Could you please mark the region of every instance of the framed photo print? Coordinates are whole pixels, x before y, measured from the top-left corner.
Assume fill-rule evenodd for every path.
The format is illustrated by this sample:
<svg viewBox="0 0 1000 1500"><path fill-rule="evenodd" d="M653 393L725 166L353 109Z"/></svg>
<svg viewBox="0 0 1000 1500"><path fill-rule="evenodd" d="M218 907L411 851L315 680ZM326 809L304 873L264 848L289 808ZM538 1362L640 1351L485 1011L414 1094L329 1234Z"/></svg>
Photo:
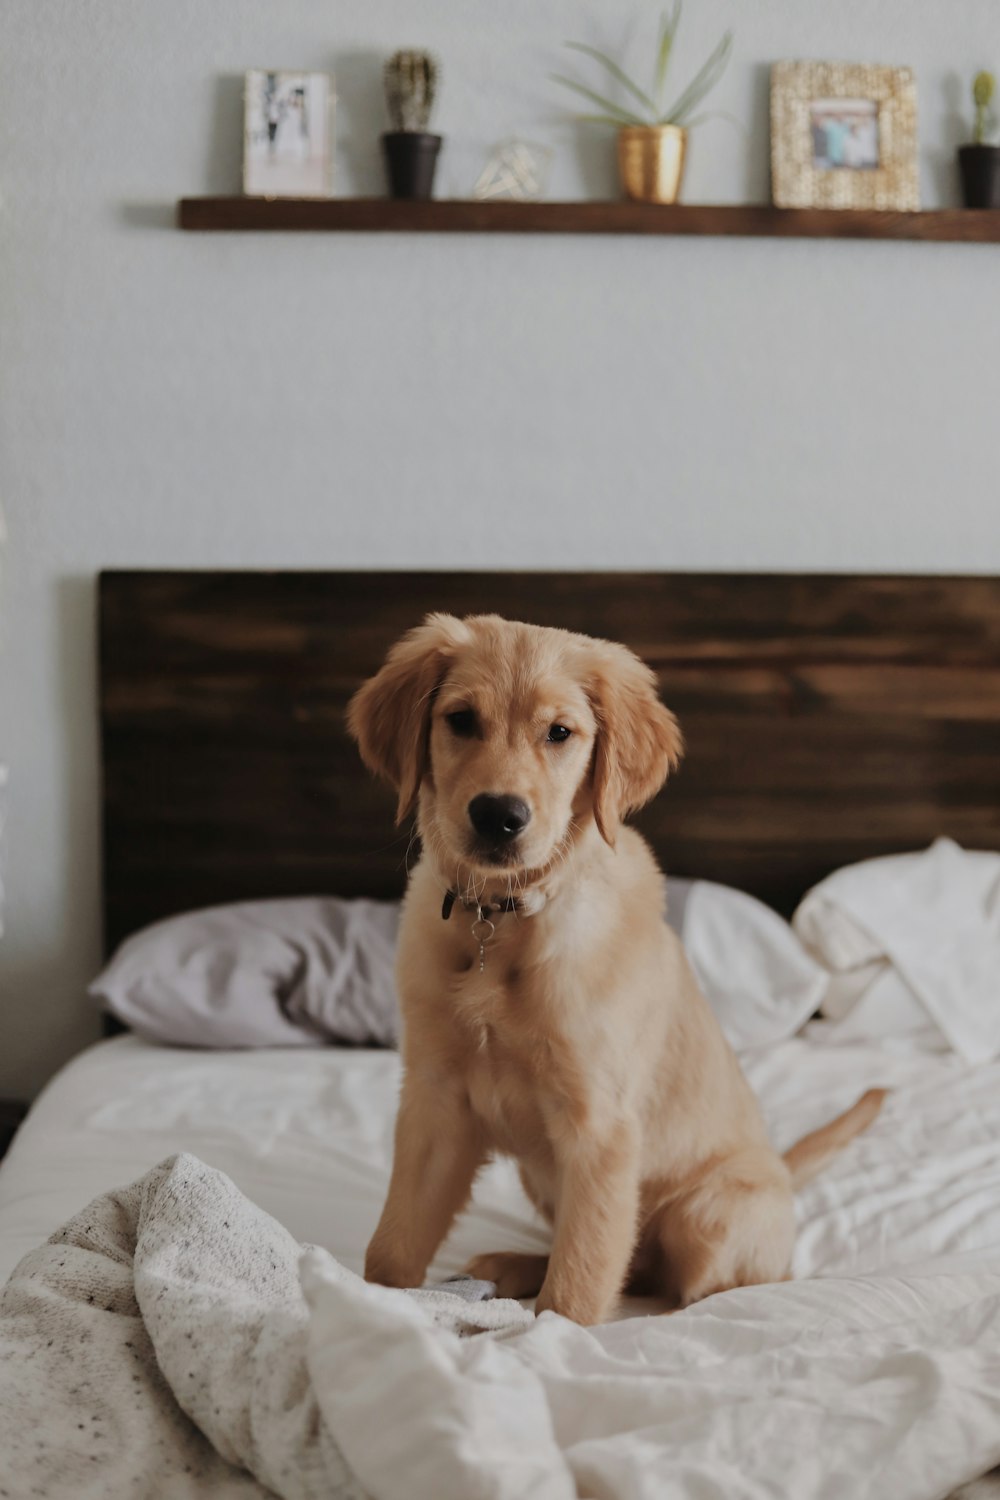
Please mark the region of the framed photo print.
<svg viewBox="0 0 1000 1500"><path fill-rule="evenodd" d="M253 70L246 73L244 96L244 193L262 197L329 197L331 181L333 86L330 74L305 72Z"/></svg>
<svg viewBox="0 0 1000 1500"><path fill-rule="evenodd" d="M773 65L771 79L771 153L773 202L780 207L815 207L902 210L919 209L915 80L912 69L872 65L784 61Z"/></svg>

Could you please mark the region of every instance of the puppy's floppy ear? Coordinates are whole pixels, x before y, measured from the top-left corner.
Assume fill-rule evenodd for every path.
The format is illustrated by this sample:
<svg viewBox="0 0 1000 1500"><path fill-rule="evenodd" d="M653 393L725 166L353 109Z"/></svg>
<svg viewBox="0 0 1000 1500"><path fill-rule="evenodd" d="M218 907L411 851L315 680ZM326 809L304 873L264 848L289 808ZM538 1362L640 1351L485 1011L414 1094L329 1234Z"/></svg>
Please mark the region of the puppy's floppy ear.
<svg viewBox="0 0 1000 1500"><path fill-rule="evenodd" d="M598 725L593 764L593 795L595 820L602 837L613 847L617 826L628 813L646 804L660 789L670 772L678 766L683 752L683 739L676 719L659 699L655 674L625 646L602 641L591 658L587 688Z"/></svg>
<svg viewBox="0 0 1000 1500"><path fill-rule="evenodd" d="M472 638L468 627L454 616L433 613L392 647L384 666L355 693L348 707L348 728L357 742L365 765L396 787L399 796L396 822L401 823L413 810L427 763L430 716L434 695L456 650Z"/></svg>

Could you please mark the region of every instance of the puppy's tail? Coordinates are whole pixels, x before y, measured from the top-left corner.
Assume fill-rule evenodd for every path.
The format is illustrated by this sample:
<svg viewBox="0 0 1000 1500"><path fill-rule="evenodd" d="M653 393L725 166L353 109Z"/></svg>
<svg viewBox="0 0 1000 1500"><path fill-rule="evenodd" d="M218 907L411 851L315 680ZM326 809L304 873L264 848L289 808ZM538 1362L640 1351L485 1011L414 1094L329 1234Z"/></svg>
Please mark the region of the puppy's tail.
<svg viewBox="0 0 1000 1500"><path fill-rule="evenodd" d="M790 1170L793 1188L798 1189L813 1179L833 1156L872 1123L880 1111L888 1090L878 1088L869 1090L847 1111L827 1124L805 1136L786 1152L783 1159Z"/></svg>

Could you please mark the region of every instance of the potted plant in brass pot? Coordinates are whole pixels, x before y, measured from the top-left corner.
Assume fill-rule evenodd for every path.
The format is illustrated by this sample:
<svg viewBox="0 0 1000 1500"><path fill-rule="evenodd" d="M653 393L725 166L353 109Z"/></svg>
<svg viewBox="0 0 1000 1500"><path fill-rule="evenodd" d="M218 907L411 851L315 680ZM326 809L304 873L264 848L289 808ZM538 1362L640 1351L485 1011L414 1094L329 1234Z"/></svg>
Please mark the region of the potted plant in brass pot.
<svg viewBox="0 0 1000 1500"><path fill-rule="evenodd" d="M959 148L958 152L964 203L967 208L1000 208L1000 145L988 143L987 137L995 128L996 118L992 107L997 85L994 75L987 71L980 71L973 80L972 95L975 113L974 120L973 141Z"/></svg>
<svg viewBox="0 0 1000 1500"><path fill-rule="evenodd" d="M438 71L434 58L425 51L399 51L385 63L384 76L386 100L393 129L382 136L391 194L395 198L431 198L436 163L443 137L430 133L427 129L436 94Z"/></svg>
<svg viewBox="0 0 1000 1500"><path fill-rule="evenodd" d="M627 102L620 103L568 76L552 75L553 79L597 108L577 118L612 125L618 129L618 164L623 191L629 198L656 203L675 203L680 195L689 130L708 116L694 113L720 79L728 63L732 47L732 32L728 30L687 86L667 104L666 99L667 76L681 16L681 0L674 0L673 9L663 15L657 44L650 92L645 91L610 55L584 43L568 42L566 46L595 60L618 86Z"/></svg>

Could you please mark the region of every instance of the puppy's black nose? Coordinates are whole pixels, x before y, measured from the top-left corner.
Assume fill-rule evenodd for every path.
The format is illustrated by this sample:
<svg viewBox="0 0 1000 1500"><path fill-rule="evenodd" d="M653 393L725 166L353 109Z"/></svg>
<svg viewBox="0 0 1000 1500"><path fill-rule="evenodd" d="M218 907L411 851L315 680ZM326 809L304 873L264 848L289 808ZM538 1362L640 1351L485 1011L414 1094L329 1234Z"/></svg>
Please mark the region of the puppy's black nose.
<svg viewBox="0 0 1000 1500"><path fill-rule="evenodd" d="M512 796L480 794L468 804L468 813L472 824L478 834L496 843L509 841L517 837L530 822L531 812L528 806L522 799Z"/></svg>

